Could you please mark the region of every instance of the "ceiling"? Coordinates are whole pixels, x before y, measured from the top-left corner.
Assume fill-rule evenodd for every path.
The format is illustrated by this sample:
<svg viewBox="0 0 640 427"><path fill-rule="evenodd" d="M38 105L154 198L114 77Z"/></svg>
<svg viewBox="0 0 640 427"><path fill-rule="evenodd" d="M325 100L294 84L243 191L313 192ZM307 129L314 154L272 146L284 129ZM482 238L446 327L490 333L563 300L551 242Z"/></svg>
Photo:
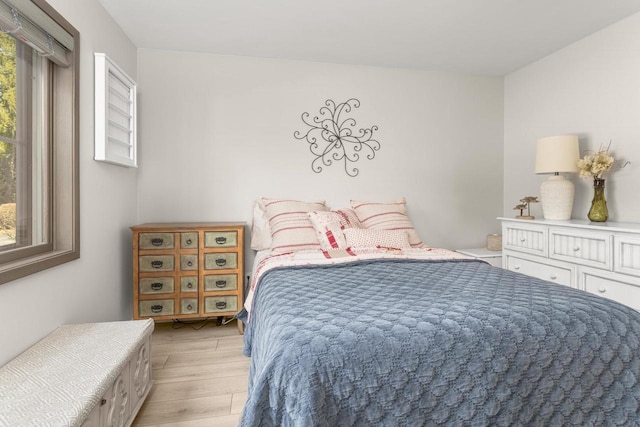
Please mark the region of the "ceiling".
<svg viewBox="0 0 640 427"><path fill-rule="evenodd" d="M426 69L436 69L481 75L502 76L639 11L640 0L311 0L98 0L138 48L177 50L219 54L351 64Z"/></svg>

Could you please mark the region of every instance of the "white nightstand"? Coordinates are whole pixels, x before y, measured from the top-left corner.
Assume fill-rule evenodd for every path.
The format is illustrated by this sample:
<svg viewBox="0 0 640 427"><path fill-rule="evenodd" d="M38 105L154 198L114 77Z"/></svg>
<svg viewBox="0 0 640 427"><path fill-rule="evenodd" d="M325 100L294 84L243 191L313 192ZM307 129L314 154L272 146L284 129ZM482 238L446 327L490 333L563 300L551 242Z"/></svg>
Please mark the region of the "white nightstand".
<svg viewBox="0 0 640 427"><path fill-rule="evenodd" d="M489 263L494 266L498 267L502 267L502 251L495 251L489 250L485 248L474 248L472 249L457 249L456 252L475 258L480 259Z"/></svg>

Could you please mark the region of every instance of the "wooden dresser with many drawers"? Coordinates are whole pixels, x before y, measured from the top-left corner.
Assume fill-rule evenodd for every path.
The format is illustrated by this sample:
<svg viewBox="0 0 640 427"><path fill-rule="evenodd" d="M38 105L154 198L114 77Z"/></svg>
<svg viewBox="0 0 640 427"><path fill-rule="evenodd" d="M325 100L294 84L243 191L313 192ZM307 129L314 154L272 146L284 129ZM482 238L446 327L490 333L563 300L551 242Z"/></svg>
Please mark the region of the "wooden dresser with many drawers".
<svg viewBox="0 0 640 427"><path fill-rule="evenodd" d="M242 308L243 298L244 223L204 222L200 223L149 223L132 227L133 239L133 319L152 318L156 320L186 319L233 316ZM238 321L238 328L242 333L242 322Z"/></svg>
<svg viewBox="0 0 640 427"><path fill-rule="evenodd" d="M592 223L581 220L556 221L540 220L522 220L507 218L498 218L502 221L503 268L579 289L614 300L640 311L640 224L622 223Z"/></svg>

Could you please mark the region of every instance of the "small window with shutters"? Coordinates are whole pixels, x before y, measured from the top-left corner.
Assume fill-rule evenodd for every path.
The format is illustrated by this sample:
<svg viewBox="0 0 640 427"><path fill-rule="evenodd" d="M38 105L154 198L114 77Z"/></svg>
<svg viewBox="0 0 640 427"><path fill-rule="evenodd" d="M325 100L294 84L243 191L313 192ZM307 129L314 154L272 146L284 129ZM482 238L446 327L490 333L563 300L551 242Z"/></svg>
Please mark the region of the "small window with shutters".
<svg viewBox="0 0 640 427"><path fill-rule="evenodd" d="M137 167L136 126L136 83L121 69L103 53L95 53L95 160L107 162L126 167Z"/></svg>

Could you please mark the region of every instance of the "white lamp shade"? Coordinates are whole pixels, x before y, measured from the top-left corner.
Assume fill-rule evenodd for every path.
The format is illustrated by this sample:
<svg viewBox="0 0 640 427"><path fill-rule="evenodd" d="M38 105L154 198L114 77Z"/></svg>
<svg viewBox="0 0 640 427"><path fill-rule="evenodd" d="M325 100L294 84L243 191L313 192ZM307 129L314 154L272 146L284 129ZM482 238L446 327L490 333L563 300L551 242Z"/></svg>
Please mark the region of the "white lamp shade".
<svg viewBox="0 0 640 427"><path fill-rule="evenodd" d="M578 137L575 135L562 135L543 138L537 141L535 168L535 174L547 173L566 172L578 172L579 148Z"/></svg>

